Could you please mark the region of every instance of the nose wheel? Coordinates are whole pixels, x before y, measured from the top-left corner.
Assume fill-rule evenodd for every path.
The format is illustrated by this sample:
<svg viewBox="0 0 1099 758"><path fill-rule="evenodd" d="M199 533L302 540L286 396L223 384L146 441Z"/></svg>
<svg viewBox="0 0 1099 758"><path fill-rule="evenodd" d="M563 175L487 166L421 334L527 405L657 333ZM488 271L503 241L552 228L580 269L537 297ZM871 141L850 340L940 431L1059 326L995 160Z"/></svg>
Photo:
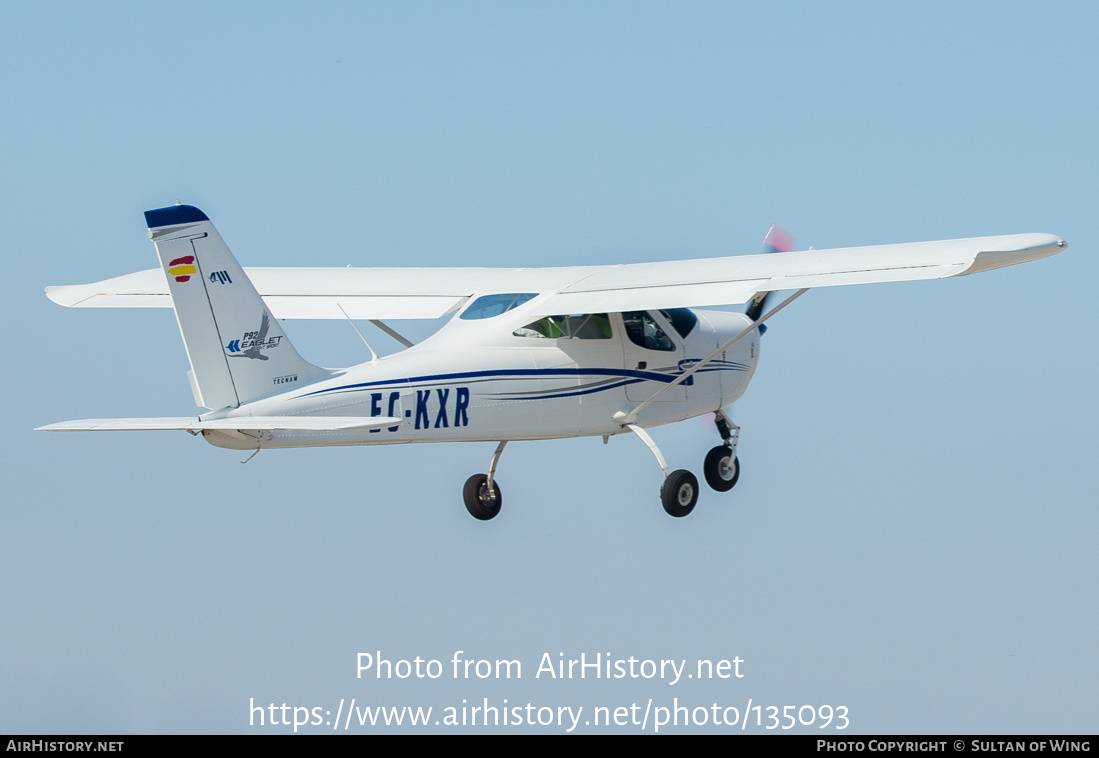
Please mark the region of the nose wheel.
<svg viewBox="0 0 1099 758"><path fill-rule="evenodd" d="M734 451L725 445L720 445L710 450L704 461L704 476L709 486L716 491L723 492L731 490L735 485L739 477L739 463Z"/></svg>

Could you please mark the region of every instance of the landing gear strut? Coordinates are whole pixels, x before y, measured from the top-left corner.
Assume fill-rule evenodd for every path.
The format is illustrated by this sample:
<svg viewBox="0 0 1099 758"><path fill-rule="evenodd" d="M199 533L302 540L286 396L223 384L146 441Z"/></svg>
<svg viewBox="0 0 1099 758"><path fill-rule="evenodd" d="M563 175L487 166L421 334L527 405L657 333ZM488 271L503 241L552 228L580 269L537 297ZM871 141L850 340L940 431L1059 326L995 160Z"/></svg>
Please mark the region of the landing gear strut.
<svg viewBox="0 0 1099 758"><path fill-rule="evenodd" d="M463 488L463 500L468 511L475 519L487 521L499 514L502 503L502 496L499 485L494 481L495 470L501 454L507 442L501 441L493 454L487 474L476 474L467 479Z"/></svg>
<svg viewBox="0 0 1099 758"><path fill-rule="evenodd" d="M664 473L665 478L660 490L661 501L665 511L673 517L680 518L689 514L696 506L698 495L698 480L690 471L684 470L669 471L666 461L655 443L645 430L634 424L626 424L649 448L656 458Z"/></svg>

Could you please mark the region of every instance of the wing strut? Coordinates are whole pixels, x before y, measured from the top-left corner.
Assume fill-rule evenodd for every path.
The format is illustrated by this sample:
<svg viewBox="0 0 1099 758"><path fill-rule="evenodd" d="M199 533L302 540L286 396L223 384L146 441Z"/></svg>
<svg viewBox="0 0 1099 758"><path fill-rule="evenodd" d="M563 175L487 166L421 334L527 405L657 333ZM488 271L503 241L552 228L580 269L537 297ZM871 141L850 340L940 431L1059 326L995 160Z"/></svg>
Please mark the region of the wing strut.
<svg viewBox="0 0 1099 758"><path fill-rule="evenodd" d="M614 416L614 420L623 425L628 426L635 424L640 412L662 396L671 389L680 384L715 358L782 309L809 290L809 288L801 288L777 306L756 320L749 326L718 348L705 358L677 377L635 408L628 415L618 411Z"/></svg>
<svg viewBox="0 0 1099 758"><path fill-rule="evenodd" d="M371 323L386 333L391 337L408 348L413 347L414 343L408 340L380 320L374 319L368 319Z"/></svg>

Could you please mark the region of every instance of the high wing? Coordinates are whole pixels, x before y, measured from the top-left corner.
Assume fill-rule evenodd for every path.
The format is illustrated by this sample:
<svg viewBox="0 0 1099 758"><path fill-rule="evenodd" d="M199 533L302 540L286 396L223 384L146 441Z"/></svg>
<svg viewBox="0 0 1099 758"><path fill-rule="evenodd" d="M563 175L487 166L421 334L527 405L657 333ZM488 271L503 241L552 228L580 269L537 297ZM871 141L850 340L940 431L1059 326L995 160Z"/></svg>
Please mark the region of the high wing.
<svg viewBox="0 0 1099 758"><path fill-rule="evenodd" d="M459 308L470 296L487 293L543 293L535 315L712 306L746 303L758 293L777 290L942 278L972 274L1047 257L1065 249L1066 243L1055 235L1034 233L937 241L619 265L529 268L248 268L244 270L276 319L435 319ZM70 307L172 307L164 272L159 267L91 284L46 287L46 295L56 303Z"/></svg>

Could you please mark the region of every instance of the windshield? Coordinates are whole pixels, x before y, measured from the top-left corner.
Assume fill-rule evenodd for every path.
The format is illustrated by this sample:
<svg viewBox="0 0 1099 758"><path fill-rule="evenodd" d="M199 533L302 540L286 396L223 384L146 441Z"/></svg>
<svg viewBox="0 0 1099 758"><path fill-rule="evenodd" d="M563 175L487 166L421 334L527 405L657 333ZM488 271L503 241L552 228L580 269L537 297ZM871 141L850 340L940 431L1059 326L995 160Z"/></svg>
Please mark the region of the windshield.
<svg viewBox="0 0 1099 758"><path fill-rule="evenodd" d="M698 321L698 317L690 310L686 308L672 308L670 309L663 309L659 311L672 325L677 332L684 338L693 330Z"/></svg>

